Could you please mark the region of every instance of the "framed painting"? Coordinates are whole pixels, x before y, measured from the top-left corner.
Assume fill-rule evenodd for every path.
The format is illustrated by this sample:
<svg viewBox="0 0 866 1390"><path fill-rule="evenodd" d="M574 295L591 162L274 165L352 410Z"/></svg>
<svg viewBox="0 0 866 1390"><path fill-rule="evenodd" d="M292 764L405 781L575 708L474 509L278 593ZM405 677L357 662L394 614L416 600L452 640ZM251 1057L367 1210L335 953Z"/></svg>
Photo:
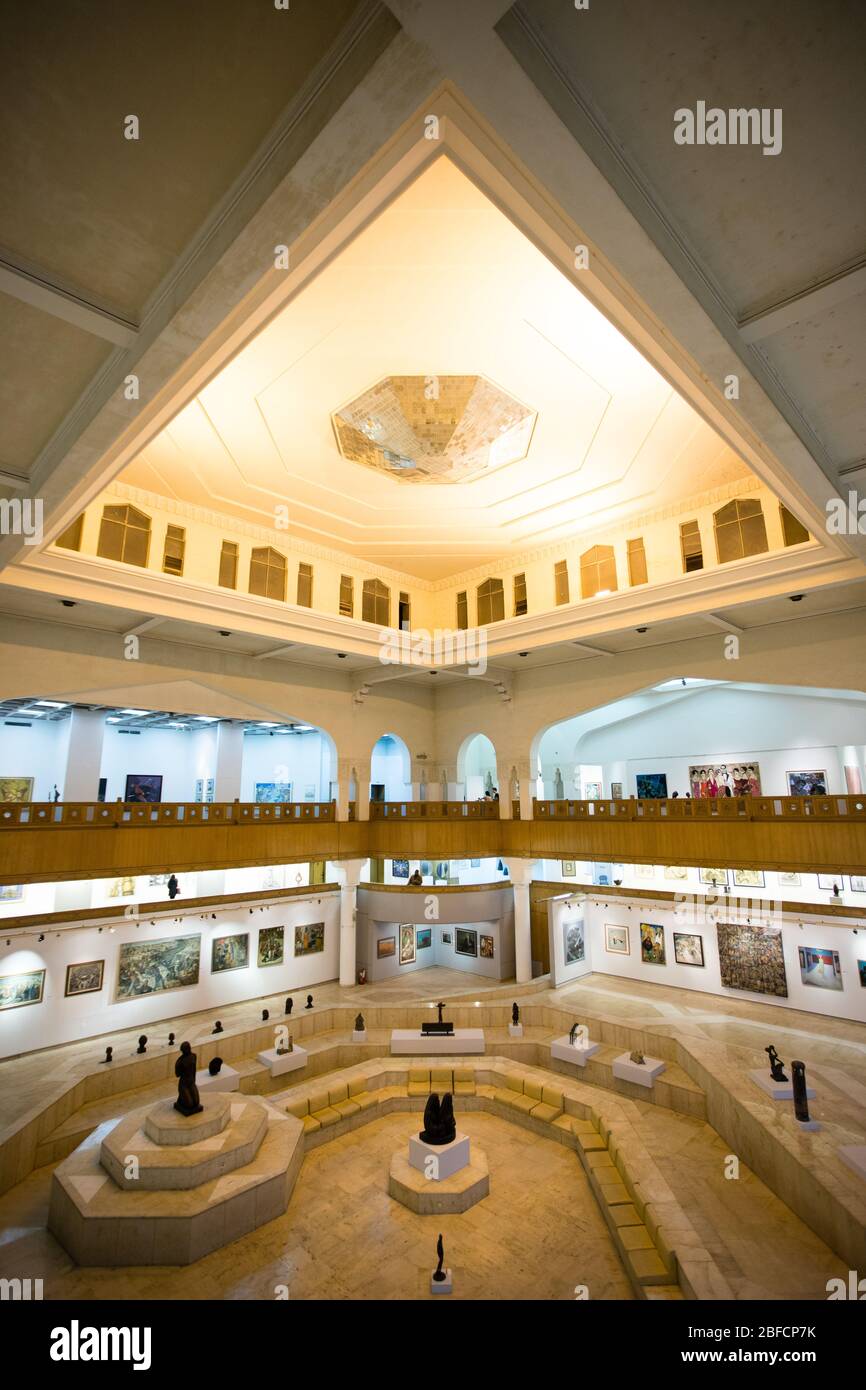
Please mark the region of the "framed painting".
<svg viewBox="0 0 866 1390"><path fill-rule="evenodd" d="M405 879L409 879L409 863L408 859L394 859L392 862L392 873L395 878Z"/></svg>
<svg viewBox="0 0 866 1390"><path fill-rule="evenodd" d="M34 781L33 777L0 777L0 802L26 803L32 801L32 797ZM28 1000L27 1002L40 1002Z"/></svg>
<svg viewBox="0 0 866 1390"><path fill-rule="evenodd" d="M146 995L196 985L199 980L201 935L144 942L135 941L121 945L119 955L116 1000L141 997Z"/></svg>
<svg viewBox="0 0 866 1390"><path fill-rule="evenodd" d="M457 926L455 930L455 954L474 957L478 957L477 938L477 931Z"/></svg>
<svg viewBox="0 0 866 1390"><path fill-rule="evenodd" d="M683 866L665 866L663 875L664 879L671 881L685 881L688 877L688 869Z"/></svg>
<svg viewBox="0 0 866 1390"><path fill-rule="evenodd" d="M801 982L805 985L831 990L842 991L843 987L839 953L831 949L802 946L798 948Z"/></svg>
<svg viewBox="0 0 866 1390"><path fill-rule="evenodd" d="M215 938L212 942L211 965L211 974L220 973L246 968L249 964L249 933L244 933Z"/></svg>
<svg viewBox="0 0 866 1390"><path fill-rule="evenodd" d="M623 799L623 784L620 782L614 782L612 781L610 785L610 794L612 799Z"/></svg>
<svg viewBox="0 0 866 1390"><path fill-rule="evenodd" d="M416 961L416 937L414 924L402 924L399 928L400 951L399 960L400 965L411 963Z"/></svg>
<svg viewBox="0 0 866 1390"><path fill-rule="evenodd" d="M432 947L432 928L419 928L416 933L416 950L428 949Z"/></svg>
<svg viewBox="0 0 866 1390"><path fill-rule="evenodd" d="M290 802L292 798L292 784L287 782L256 782L255 787L255 802L260 803L277 803Z"/></svg>
<svg viewBox="0 0 866 1390"><path fill-rule="evenodd" d="M608 953L630 955L629 930L627 926L617 926L605 924L605 948Z"/></svg>
<svg viewBox="0 0 866 1390"><path fill-rule="evenodd" d="M735 887L758 887L763 888L765 885L765 878L763 870L745 869L733 869L733 881Z"/></svg>
<svg viewBox="0 0 866 1390"><path fill-rule="evenodd" d="M575 963L579 963L585 960L585 947L584 926L583 922L564 922L563 927L563 938L564 962L566 966Z"/></svg>
<svg viewBox="0 0 866 1390"><path fill-rule="evenodd" d="M148 774L127 774L125 781L125 787L124 802L129 803L160 803L163 781L162 775Z"/></svg>
<svg viewBox="0 0 866 1390"><path fill-rule="evenodd" d="M469 862L469 868L479 868L481 865L481 859L471 859Z"/></svg>
<svg viewBox="0 0 866 1390"><path fill-rule="evenodd" d="M728 884L728 873L726 869L710 868L701 868L699 871L699 879L702 884L713 886L722 886Z"/></svg>
<svg viewBox="0 0 866 1390"><path fill-rule="evenodd" d="M281 926L260 929L258 937L257 962L259 967L271 966L284 963L284 937L285 929Z"/></svg>
<svg viewBox="0 0 866 1390"><path fill-rule="evenodd" d="M597 781L586 781L583 786L583 795L582 799L591 800L599 800L602 796L602 784Z"/></svg>
<svg viewBox="0 0 866 1390"><path fill-rule="evenodd" d="M840 873L834 874L818 874L818 887L821 891L832 892L837 888L840 894L844 889L844 876Z"/></svg>
<svg viewBox="0 0 866 1390"><path fill-rule="evenodd" d="M452 945L452 936L451 932L447 932L443 931L441 934L441 938L442 944L448 945Z"/></svg>
<svg viewBox="0 0 866 1390"><path fill-rule="evenodd" d="M325 926L323 922L294 927L294 956L301 957L324 952L324 940Z"/></svg>
<svg viewBox="0 0 866 1390"><path fill-rule="evenodd" d="M19 901L23 900L24 894L24 885L2 885L0 888L0 902L13 901Z"/></svg>
<svg viewBox="0 0 866 1390"><path fill-rule="evenodd" d="M858 970L861 988L862 987L866 988L866 960L858 960Z"/></svg>
<svg viewBox="0 0 866 1390"><path fill-rule="evenodd" d="M570 877L575 875L575 861L561 861L561 871L564 876Z"/></svg>
<svg viewBox="0 0 866 1390"><path fill-rule="evenodd" d="M636 878L645 879L653 879L655 876L655 866L647 864L637 864L633 866L634 868L634 874Z"/></svg>
<svg viewBox="0 0 866 1390"><path fill-rule="evenodd" d="M428 861L421 861L420 866L420 871L423 877L431 876L431 863Z"/></svg>
<svg viewBox="0 0 866 1390"><path fill-rule="evenodd" d="M862 893L866 893L866 876L850 875L850 885L853 892ZM0 890L0 896L2 896L2 890Z"/></svg>
<svg viewBox="0 0 866 1390"><path fill-rule="evenodd" d="M99 960L68 965L66 971L66 975L64 997L86 994L102 990L105 960Z"/></svg>
<svg viewBox="0 0 866 1390"><path fill-rule="evenodd" d="M758 927L718 923L717 928L721 982L724 987L743 991L788 997L781 928Z"/></svg>
<svg viewBox="0 0 866 1390"><path fill-rule="evenodd" d="M704 959L702 937L698 934L673 932L675 960L677 964L704 967Z"/></svg>
<svg viewBox="0 0 866 1390"><path fill-rule="evenodd" d="M390 936L388 937L382 937L377 940L377 959L386 959L396 956L396 936Z"/></svg>
<svg viewBox="0 0 866 1390"><path fill-rule="evenodd" d="M495 955L495 941L493 936L488 934L480 934L479 941L479 952L480 958L489 959L493 959Z"/></svg>
<svg viewBox="0 0 866 1390"><path fill-rule="evenodd" d="M661 965L666 965L666 956L663 927L649 924L641 923L640 928L641 959L643 963Z"/></svg>
<svg viewBox="0 0 866 1390"><path fill-rule="evenodd" d="M692 796L696 799L741 796L761 796L761 781L759 763L736 764L735 763L697 765L689 767L689 783Z"/></svg>
<svg viewBox="0 0 866 1390"><path fill-rule="evenodd" d="M786 773L789 795L794 796L809 796L824 795L828 794L827 775L826 770L815 770L811 771L790 771Z"/></svg>
<svg viewBox="0 0 866 1390"><path fill-rule="evenodd" d="M42 1003L46 970L40 969L24 972L0 976L0 1011Z"/></svg>
<svg viewBox="0 0 866 1390"><path fill-rule="evenodd" d="M593 863L592 881L595 886L610 886L612 883L612 864L605 864Z"/></svg>
<svg viewBox="0 0 866 1390"><path fill-rule="evenodd" d="M654 774L636 774L636 786L638 799L666 799L668 794L667 781L667 775L660 773Z"/></svg>
<svg viewBox="0 0 866 1390"><path fill-rule="evenodd" d="M799 888L801 885L801 879L799 873L789 872L779 872L777 876L779 887L795 887Z"/></svg>

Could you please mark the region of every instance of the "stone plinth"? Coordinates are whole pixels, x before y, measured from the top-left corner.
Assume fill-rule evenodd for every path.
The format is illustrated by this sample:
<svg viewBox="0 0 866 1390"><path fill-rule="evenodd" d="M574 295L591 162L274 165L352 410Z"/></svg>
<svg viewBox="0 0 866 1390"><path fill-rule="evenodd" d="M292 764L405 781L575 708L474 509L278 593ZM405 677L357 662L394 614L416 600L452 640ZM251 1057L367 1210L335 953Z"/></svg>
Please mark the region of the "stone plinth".
<svg viewBox="0 0 866 1390"><path fill-rule="evenodd" d="M468 1136L457 1134L454 1140L444 1145L433 1145L426 1142L418 1135L410 1137L408 1158L410 1165L430 1179L438 1181L446 1179L470 1163L470 1142Z"/></svg>
<svg viewBox="0 0 866 1390"><path fill-rule="evenodd" d="M467 1029L457 1028L452 1035L424 1035L418 1030L392 1029L390 1048L392 1055L435 1055L485 1053L484 1029Z"/></svg>
<svg viewBox="0 0 866 1390"><path fill-rule="evenodd" d="M411 1165L404 1151L398 1151L392 1157L389 1174L389 1194L415 1213L425 1215L463 1213L489 1194L489 1170L485 1153L476 1144L473 1148L470 1162L447 1178L434 1181L424 1176L423 1172Z"/></svg>
<svg viewBox="0 0 866 1390"><path fill-rule="evenodd" d="M666 1064L662 1059L645 1056L643 1064L636 1063L631 1060L629 1053L624 1053L614 1059L612 1066L613 1077L649 1088L653 1085L655 1078L664 1072Z"/></svg>
<svg viewBox="0 0 866 1390"><path fill-rule="evenodd" d="M305 1067L308 1055L306 1049L295 1044L292 1051L280 1054L274 1048L257 1053L257 1060L268 1067L271 1076L277 1076Z"/></svg>
<svg viewBox="0 0 866 1390"><path fill-rule="evenodd" d="M143 1117L142 1127L146 1136L156 1146L181 1146L199 1143L222 1132L229 1123L231 1116L231 1098L225 1094L216 1093L201 1098L202 1111L194 1115L184 1116L174 1108L174 1102L170 1100L158 1103L144 1111L131 1112Z"/></svg>
<svg viewBox="0 0 866 1390"><path fill-rule="evenodd" d="M225 1092L236 1091L240 1090L240 1074L236 1069L224 1063L219 1073L212 1075L206 1068L196 1072L196 1084L200 1092L207 1091Z"/></svg>
<svg viewBox="0 0 866 1390"><path fill-rule="evenodd" d="M551 1057L583 1068L588 1060L600 1050L601 1044L592 1042L588 1040L583 1044L570 1042L568 1034L551 1042L550 1049Z"/></svg>
<svg viewBox="0 0 866 1390"><path fill-rule="evenodd" d="M267 1129L267 1115L256 1101L247 1098L231 1102L230 1123L219 1133L185 1144L156 1145L141 1126L141 1111L134 1112L120 1120L103 1141L100 1153L100 1164L118 1186L133 1191L151 1190L156 1191L190 1189L246 1165L255 1158Z"/></svg>
<svg viewBox="0 0 866 1390"><path fill-rule="evenodd" d="M757 1086L774 1100L793 1100L793 1084L791 1080L784 1082L776 1081L763 1070L754 1070L749 1072L749 1076ZM813 1099L816 1095L815 1090L807 1085L806 1094L808 1099Z"/></svg>

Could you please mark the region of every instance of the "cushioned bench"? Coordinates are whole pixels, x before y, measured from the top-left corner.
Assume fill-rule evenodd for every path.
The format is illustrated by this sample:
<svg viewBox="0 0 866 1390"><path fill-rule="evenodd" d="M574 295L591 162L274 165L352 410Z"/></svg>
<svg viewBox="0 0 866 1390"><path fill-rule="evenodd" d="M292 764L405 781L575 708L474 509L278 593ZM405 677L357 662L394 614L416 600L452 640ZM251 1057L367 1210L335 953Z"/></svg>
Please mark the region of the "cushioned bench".
<svg viewBox="0 0 866 1390"><path fill-rule="evenodd" d="M547 1123L554 1123L563 1113L563 1093L556 1088L547 1086L531 1077L524 1077L518 1073L507 1072L504 1077L505 1086L493 1089L493 1099L516 1110L529 1115L536 1120Z"/></svg>
<svg viewBox="0 0 866 1390"><path fill-rule="evenodd" d="M426 1069L412 1068L409 1071L408 1089L408 1096L415 1096L426 1095L430 1093L430 1071Z"/></svg>
<svg viewBox="0 0 866 1390"><path fill-rule="evenodd" d="M453 1072L454 1083L454 1095L474 1095L476 1092L475 1073L473 1069L464 1067L465 1068L455 1068Z"/></svg>

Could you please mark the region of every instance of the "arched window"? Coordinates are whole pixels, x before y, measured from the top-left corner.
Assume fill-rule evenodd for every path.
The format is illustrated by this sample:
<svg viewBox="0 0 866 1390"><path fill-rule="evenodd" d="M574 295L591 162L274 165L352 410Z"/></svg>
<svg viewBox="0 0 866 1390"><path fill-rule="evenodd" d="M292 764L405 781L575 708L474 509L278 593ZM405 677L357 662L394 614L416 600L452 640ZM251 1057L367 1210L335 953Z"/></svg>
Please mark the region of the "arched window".
<svg viewBox="0 0 866 1390"><path fill-rule="evenodd" d="M151 527L151 518L129 505L107 505L103 510L97 552L101 557L143 567L147 567Z"/></svg>
<svg viewBox="0 0 866 1390"><path fill-rule="evenodd" d="M249 593L285 602L287 577L287 561L283 555L270 547L253 548L251 555L249 577Z"/></svg>
<svg viewBox="0 0 866 1390"><path fill-rule="evenodd" d="M718 563L723 563L766 552L768 547L765 523L760 501L753 499L742 499L736 498L714 513L714 525Z"/></svg>
<svg viewBox="0 0 866 1390"><path fill-rule="evenodd" d="M483 582L477 589L477 620L479 626L504 619L504 594L503 581L498 578L492 578Z"/></svg>
<svg viewBox="0 0 866 1390"><path fill-rule="evenodd" d="M618 590L614 550L612 546L598 545L581 555L580 563L581 571L581 594L584 599L591 598L600 592Z"/></svg>
<svg viewBox="0 0 866 1390"><path fill-rule="evenodd" d="M364 580L362 592L362 620L384 627L390 626L390 589L380 579Z"/></svg>

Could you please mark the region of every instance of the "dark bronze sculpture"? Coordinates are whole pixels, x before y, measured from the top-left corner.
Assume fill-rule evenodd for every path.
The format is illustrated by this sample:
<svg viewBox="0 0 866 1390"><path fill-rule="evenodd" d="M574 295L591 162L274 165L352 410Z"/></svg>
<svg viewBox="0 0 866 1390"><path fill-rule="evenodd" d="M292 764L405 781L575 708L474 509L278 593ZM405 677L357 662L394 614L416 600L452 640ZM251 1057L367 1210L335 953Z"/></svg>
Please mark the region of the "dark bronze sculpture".
<svg viewBox="0 0 866 1390"><path fill-rule="evenodd" d="M305 1008L309 1009L313 1008L313 994L308 994L306 1003Z"/></svg>
<svg viewBox="0 0 866 1390"><path fill-rule="evenodd" d="M113 1061L113 1047L109 1046L106 1049L106 1054L102 1064L109 1063Z"/></svg>
<svg viewBox="0 0 866 1390"><path fill-rule="evenodd" d="M638 1049L634 1049L629 1053L630 1060L637 1065L645 1065L645 1057L642 1051Z"/></svg>
<svg viewBox="0 0 866 1390"><path fill-rule="evenodd" d="M170 900L174 900L179 892L179 883L174 873L172 873L167 882L168 893Z"/></svg>
<svg viewBox="0 0 866 1390"><path fill-rule="evenodd" d="M365 1031L365 1022L363 1014L359 1012L359 1013L356 1017L354 1027L355 1031L360 1032Z"/></svg>
<svg viewBox="0 0 866 1390"><path fill-rule="evenodd" d="M517 1002L512 1003L512 1025L516 1027L519 1023L520 1011Z"/></svg>
<svg viewBox="0 0 866 1390"><path fill-rule="evenodd" d="M456 1139L456 1122L453 1111L453 1098L451 1093L445 1093L440 1101L438 1093L432 1093L429 1098L425 1107L423 1125L420 1137L422 1141L434 1146L446 1145Z"/></svg>
<svg viewBox="0 0 866 1390"><path fill-rule="evenodd" d="M269 1011L266 1009L262 1009L262 1021L269 1021Z"/></svg>
<svg viewBox="0 0 866 1390"><path fill-rule="evenodd" d="M293 1000L291 997L287 997L285 1003L285 1014L290 1015L292 1011L293 1005Z"/></svg>
<svg viewBox="0 0 866 1390"><path fill-rule="evenodd" d="M168 1038L168 1045L173 1046L175 1042L175 1034L172 1032L170 1032Z"/></svg>
<svg viewBox="0 0 866 1390"><path fill-rule="evenodd" d="M569 1041L570 1045L575 1046L576 1044L577 1033L581 1026L580 1024L576 1022L572 1026L569 1033Z"/></svg>
<svg viewBox="0 0 866 1390"><path fill-rule="evenodd" d="M437 1267L432 1277L435 1282L443 1282L447 1279L443 1269L444 1257L443 1235L440 1233L438 1237L436 1250L438 1259Z"/></svg>
<svg viewBox="0 0 866 1390"><path fill-rule="evenodd" d="M144 1054L146 1051L146 1045L148 1040L146 1035L140 1035L138 1042L137 1054Z"/></svg>
<svg viewBox="0 0 866 1390"><path fill-rule="evenodd" d="M436 1006L438 1013L438 1022L442 1023L443 1019L444 1003L439 1001Z"/></svg>
<svg viewBox="0 0 866 1390"><path fill-rule="evenodd" d="M784 1071L784 1064L779 1057L774 1045L770 1045L765 1050L769 1057L771 1073L771 1077L774 1081L787 1083L788 1079Z"/></svg>
<svg viewBox="0 0 866 1390"><path fill-rule="evenodd" d="M212 1031L215 1034L222 1033L223 1029L221 1022L217 1020Z"/></svg>
<svg viewBox="0 0 866 1390"><path fill-rule="evenodd" d="M810 1123L807 1093L807 1086L805 1072L805 1063L801 1061L792 1061L793 1095L795 1118L802 1123Z"/></svg>
<svg viewBox="0 0 866 1390"><path fill-rule="evenodd" d="M216 1076L220 1073L223 1063L223 1059L218 1056L212 1059L208 1065L208 1071L210 1076Z"/></svg>
<svg viewBox="0 0 866 1390"><path fill-rule="evenodd" d="M173 1105L182 1115L189 1116L201 1112L204 1108L201 1104L196 1081L196 1055L192 1052L190 1042L182 1042L180 1055L175 1064L175 1074L178 1078L178 1098Z"/></svg>

